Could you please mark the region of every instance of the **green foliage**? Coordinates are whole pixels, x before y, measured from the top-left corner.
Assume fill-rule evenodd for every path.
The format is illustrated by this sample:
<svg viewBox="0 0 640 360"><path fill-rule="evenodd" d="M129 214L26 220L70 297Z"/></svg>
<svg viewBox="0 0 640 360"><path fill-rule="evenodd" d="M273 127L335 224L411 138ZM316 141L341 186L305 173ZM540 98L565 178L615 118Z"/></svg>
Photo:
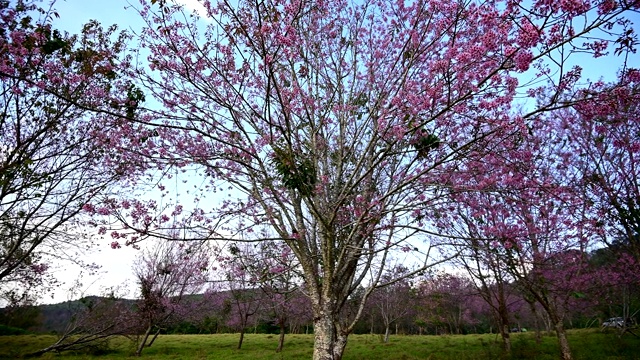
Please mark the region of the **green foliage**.
<svg viewBox="0 0 640 360"><path fill-rule="evenodd" d="M57 51L63 49L68 49L70 44L69 42L62 38L58 30L54 30L46 43L43 44L41 48L43 52L48 55L52 54Z"/></svg>
<svg viewBox="0 0 640 360"><path fill-rule="evenodd" d="M24 154L17 154L16 158L17 160L8 163L0 164L2 171L0 174L0 187L3 187L11 185L18 179L30 179L30 175L35 174L31 166L33 162L30 158L25 156L20 156Z"/></svg>
<svg viewBox="0 0 640 360"><path fill-rule="evenodd" d="M128 119L133 119L136 111L140 103L144 102L145 96L142 90L138 87L132 84L131 84L127 90L127 98L128 102L125 107L126 107L126 114Z"/></svg>
<svg viewBox="0 0 640 360"><path fill-rule="evenodd" d="M27 333L27 331L21 328L14 327L5 325L0 325L0 336L15 335L23 335Z"/></svg>
<svg viewBox="0 0 640 360"><path fill-rule="evenodd" d="M273 163L278 173L281 177L281 181L286 188L293 190L298 190L301 195L308 196L313 193L317 180L316 169L312 160L302 154L295 155L292 151L274 146L274 154Z"/></svg>
<svg viewBox="0 0 640 360"><path fill-rule="evenodd" d="M39 324L39 319L41 314L39 306L25 305L20 305L18 306L11 306L0 309L0 327L5 327L0 330L0 335L9 335L9 333L5 333L5 331L16 331L15 329L20 330L12 334L24 334L28 328L30 330Z"/></svg>
<svg viewBox="0 0 640 360"><path fill-rule="evenodd" d="M586 295L582 292L574 292L573 291L572 296L578 299L581 299L586 297Z"/></svg>
<svg viewBox="0 0 640 360"><path fill-rule="evenodd" d="M356 116L358 120L362 119L363 115L367 112L366 106L369 102L369 97L364 93L360 93L357 97L353 98L350 103L355 108L352 114Z"/></svg>
<svg viewBox="0 0 640 360"><path fill-rule="evenodd" d="M59 51L60 51L64 54L70 51L73 40L67 39L59 30L52 30L48 25L32 24L33 18L29 16L24 16L19 23L20 27L24 29L33 29L38 36L27 36L23 43L28 50L32 50L35 48L39 48L42 53L46 55L51 55ZM5 36L4 31L0 36ZM44 38L44 42L38 38Z"/></svg>
<svg viewBox="0 0 640 360"><path fill-rule="evenodd" d="M419 158L425 158L431 150L435 150L439 147L441 142L439 138L435 135L430 133L425 129L421 129L419 136L417 140L413 145L417 152Z"/></svg>
<svg viewBox="0 0 640 360"><path fill-rule="evenodd" d="M352 105L356 106L361 107L365 106L369 101L369 99L367 95L363 93L360 93L357 97L352 100Z"/></svg>

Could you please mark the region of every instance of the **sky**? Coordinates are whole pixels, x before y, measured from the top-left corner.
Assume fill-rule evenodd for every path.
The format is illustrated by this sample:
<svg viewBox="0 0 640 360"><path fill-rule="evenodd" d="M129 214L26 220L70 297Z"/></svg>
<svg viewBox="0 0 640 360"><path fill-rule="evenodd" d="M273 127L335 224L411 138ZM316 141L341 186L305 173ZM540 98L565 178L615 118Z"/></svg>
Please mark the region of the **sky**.
<svg viewBox="0 0 640 360"><path fill-rule="evenodd" d="M139 1L133 0L57 0L54 5L61 17L56 22L60 27L72 33L77 33L81 30L82 26L90 20L97 20L104 25L118 24L122 29L126 29L130 27L136 28L142 24L135 10L139 6ZM197 9L202 12L204 8L199 4L197 0L178 0L189 9Z"/></svg>
<svg viewBox="0 0 640 360"><path fill-rule="evenodd" d="M135 296L135 282L132 275L132 267L136 257L140 255L140 251L127 247L115 250L110 247L111 240L107 238L98 241L93 252L88 254L83 260L87 263L94 263L101 266L98 275L90 276L78 266L67 262L52 269L54 275L63 284L52 293L40 299L39 303L56 303L78 298L82 295L99 295L112 288L118 289L118 294L127 297ZM105 28L116 23L121 30L138 30L143 24L135 10L139 5L138 0L57 0L53 7L61 17L53 22L56 28L74 34L80 33L83 25L91 20L98 20ZM180 0L188 9L203 9L196 0ZM78 279L82 285L75 287Z"/></svg>
<svg viewBox="0 0 640 360"><path fill-rule="evenodd" d="M115 23L122 29L139 30L143 24L134 8L139 6L138 0L59 0L53 5L61 17L53 22L56 28L73 33L79 33L83 25L90 20L97 20L105 27ZM110 246L110 239L106 238L97 242L97 250L86 258L85 262L94 262L102 267L99 276L90 276L81 278L83 285L79 288L84 295L91 295L100 294L105 288L118 287L129 291L122 291L120 295L131 297L135 295L135 282L132 277L132 265L139 251L126 247L114 250ZM41 303L53 303L70 300L69 288L73 285L81 270L78 266L66 264L54 269L54 273L64 284L51 296L41 299ZM586 72L586 77L593 79L603 76L609 80L613 79L618 68L616 59L611 55L606 59L601 59L596 65L587 57L577 62L588 70L592 66L598 69L597 75L590 76ZM203 9L196 0L178 0L190 9ZM72 298L77 298L79 293L70 294Z"/></svg>

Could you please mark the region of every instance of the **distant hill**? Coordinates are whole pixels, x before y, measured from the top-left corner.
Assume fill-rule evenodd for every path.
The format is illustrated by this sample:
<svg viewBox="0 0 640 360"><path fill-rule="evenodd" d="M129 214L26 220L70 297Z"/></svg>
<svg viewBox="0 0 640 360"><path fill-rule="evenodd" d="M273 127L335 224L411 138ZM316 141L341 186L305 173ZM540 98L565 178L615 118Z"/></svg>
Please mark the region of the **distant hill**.
<svg viewBox="0 0 640 360"><path fill-rule="evenodd" d="M107 299L107 298L96 296L89 296L77 300L67 301L59 303L25 307L19 308L0 308L0 324L6 327L22 329L34 333L56 333L64 330L74 314L89 303ZM132 307L136 300L124 299L125 302L130 302Z"/></svg>
<svg viewBox="0 0 640 360"><path fill-rule="evenodd" d="M39 333L47 333L63 331L65 327L70 321L72 316L80 309L86 307L86 304L91 302L95 303L101 300L108 300L108 298L96 296L89 296L81 299L54 304L38 306L40 313L40 324L28 330ZM135 300L127 299L122 299L126 302L130 302L131 306L135 305Z"/></svg>
<svg viewBox="0 0 640 360"><path fill-rule="evenodd" d="M17 334L22 329L32 333L58 333L63 332L79 309L85 308L89 304L104 301L114 301L110 297L88 296L80 299L58 303L18 308L0 308L0 335ZM195 305L194 309L188 316L164 329L167 333L206 333L234 331L226 323L232 310L229 303L203 302L204 293L187 296L188 301L192 301ZM132 307L136 305L136 300L130 299L117 299ZM271 320L267 319L259 319L260 324L264 323L264 327L269 327ZM225 294L229 291L223 291L218 294Z"/></svg>

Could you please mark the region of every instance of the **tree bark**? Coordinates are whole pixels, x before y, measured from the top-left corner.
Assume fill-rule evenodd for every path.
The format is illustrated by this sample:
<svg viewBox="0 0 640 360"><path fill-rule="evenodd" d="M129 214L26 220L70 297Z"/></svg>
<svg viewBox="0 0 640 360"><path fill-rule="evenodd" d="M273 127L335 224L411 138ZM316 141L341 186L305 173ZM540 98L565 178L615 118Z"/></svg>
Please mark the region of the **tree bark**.
<svg viewBox="0 0 640 360"><path fill-rule="evenodd" d="M160 333L162 329L160 328L158 328L158 329L149 343L145 346L149 347L153 346L152 345L155 341Z"/></svg>
<svg viewBox="0 0 640 360"><path fill-rule="evenodd" d="M390 330L390 325L388 324L386 324L385 328L384 343L388 343L389 342Z"/></svg>
<svg viewBox="0 0 640 360"><path fill-rule="evenodd" d="M563 360L572 360L572 354L569 345L564 326L562 321L556 321L555 326L556 334L558 338L560 350L561 352L561 356Z"/></svg>
<svg viewBox="0 0 640 360"><path fill-rule="evenodd" d="M280 329L278 346L276 350L276 352L281 352L283 348L284 344L285 336L285 326L283 322L281 322L280 325Z"/></svg>
<svg viewBox="0 0 640 360"><path fill-rule="evenodd" d="M536 309L535 303L532 301L527 300L527 302L533 315L534 322L535 328L535 335L536 343L539 344L542 342L542 331L540 323L540 317L538 312Z"/></svg>
<svg viewBox="0 0 640 360"><path fill-rule="evenodd" d="M341 360L347 343L348 334L344 334L340 332L330 313L324 312L314 320L314 338L315 342L313 356L313 360Z"/></svg>
<svg viewBox="0 0 640 360"><path fill-rule="evenodd" d="M135 355L137 356L141 356L141 353L147 341L153 326L149 325L151 326L148 326L142 339L138 345Z"/></svg>
<svg viewBox="0 0 640 360"><path fill-rule="evenodd" d="M240 331L240 335L237 347L238 350L240 350L243 342L245 331L245 327L241 327L243 328Z"/></svg>
<svg viewBox="0 0 640 360"><path fill-rule="evenodd" d="M511 351L511 346L510 335L509 331L508 324L501 324L500 328L500 332L503 342L503 348L506 353L510 353Z"/></svg>
<svg viewBox="0 0 640 360"><path fill-rule="evenodd" d="M508 309L506 305L506 301L502 298L498 307L498 315L497 317L499 330L503 341L503 348L506 353L511 353L511 345L509 327L509 314Z"/></svg>

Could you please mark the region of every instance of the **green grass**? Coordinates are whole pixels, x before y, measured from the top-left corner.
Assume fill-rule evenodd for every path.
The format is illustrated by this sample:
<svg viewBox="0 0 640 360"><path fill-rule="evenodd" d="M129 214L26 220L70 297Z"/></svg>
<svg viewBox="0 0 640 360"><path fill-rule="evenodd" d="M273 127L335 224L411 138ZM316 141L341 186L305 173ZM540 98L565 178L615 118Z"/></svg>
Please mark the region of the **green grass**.
<svg viewBox="0 0 640 360"><path fill-rule="evenodd" d="M388 344L383 343L378 335L354 335L350 336L344 360L378 359L401 360L427 359L432 360L467 360L498 359L511 360L519 359L554 360L559 358L556 338L552 336L544 336L538 345L533 333L512 334L513 350L510 357L502 352L499 338L494 335L419 336L392 336ZM165 335L158 338L153 346L143 351L142 358L163 360L188 359L262 360L281 359L310 359L312 355L313 335L287 335L283 353L276 353L277 335L247 334L241 351L236 349L238 334L219 334L217 335ZM605 333L595 330L578 330L569 332L569 338L576 360L601 360L640 359L640 339L628 334L620 338L614 333ZM0 359L13 359L18 358L23 354L43 348L55 341L55 337L47 335L19 335L15 336L0 336ZM81 353L46 354L41 359L136 359L133 355L134 345L127 339L111 339L108 352L101 349L99 354L87 352Z"/></svg>

